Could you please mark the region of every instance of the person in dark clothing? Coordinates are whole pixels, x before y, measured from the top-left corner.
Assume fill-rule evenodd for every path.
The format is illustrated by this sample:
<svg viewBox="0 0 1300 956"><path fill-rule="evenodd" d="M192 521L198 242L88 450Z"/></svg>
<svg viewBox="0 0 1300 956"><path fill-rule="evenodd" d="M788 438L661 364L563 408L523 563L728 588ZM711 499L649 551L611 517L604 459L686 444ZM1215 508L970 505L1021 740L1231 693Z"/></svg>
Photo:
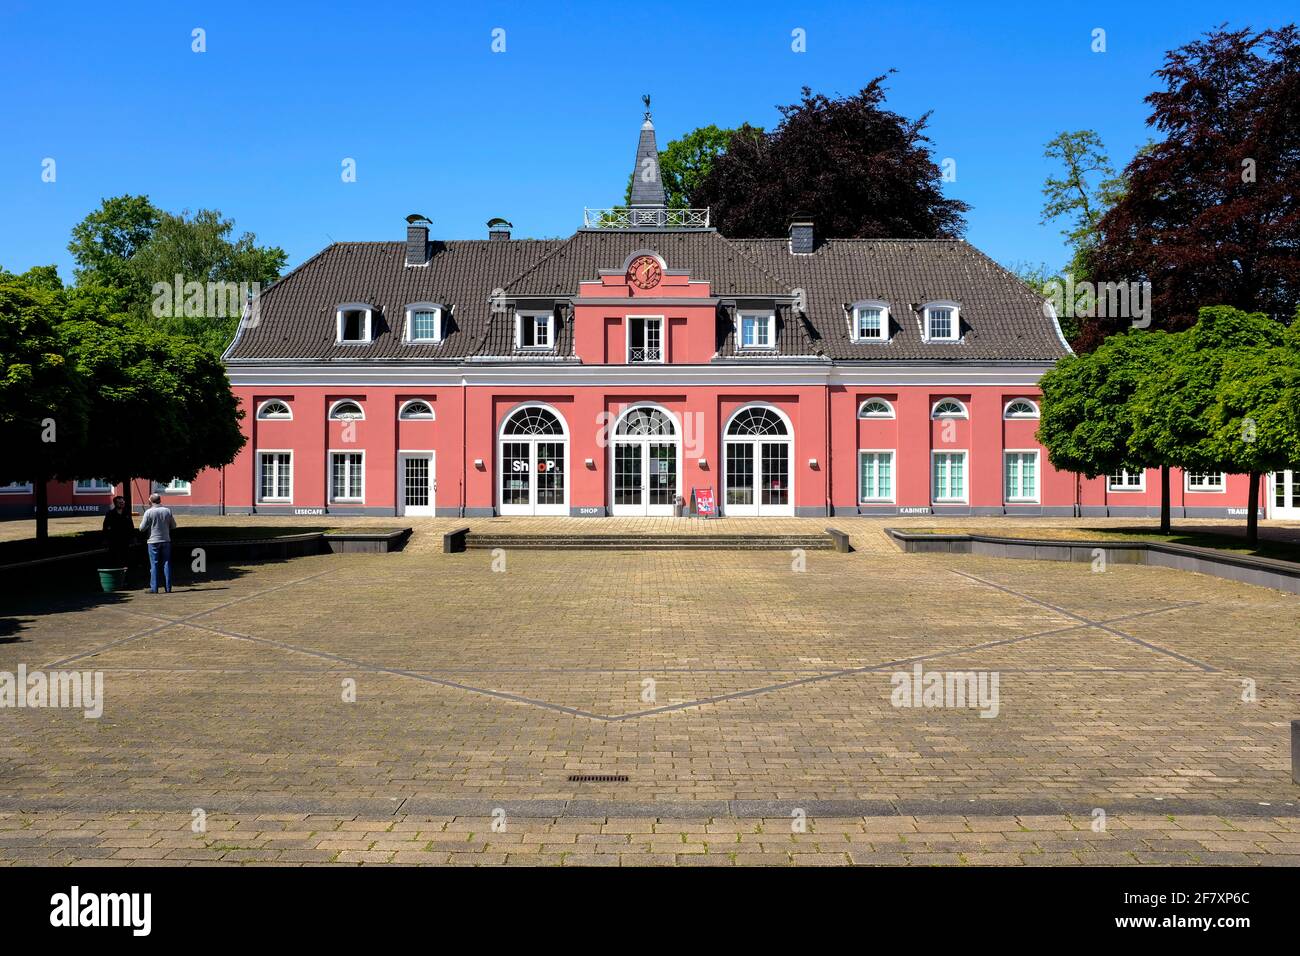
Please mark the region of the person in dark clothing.
<svg viewBox="0 0 1300 956"><path fill-rule="evenodd" d="M127 567L128 563L129 549L135 538L135 529L131 513L127 510L124 496L116 496L113 500L112 509L104 516L103 529L108 549L108 567Z"/></svg>

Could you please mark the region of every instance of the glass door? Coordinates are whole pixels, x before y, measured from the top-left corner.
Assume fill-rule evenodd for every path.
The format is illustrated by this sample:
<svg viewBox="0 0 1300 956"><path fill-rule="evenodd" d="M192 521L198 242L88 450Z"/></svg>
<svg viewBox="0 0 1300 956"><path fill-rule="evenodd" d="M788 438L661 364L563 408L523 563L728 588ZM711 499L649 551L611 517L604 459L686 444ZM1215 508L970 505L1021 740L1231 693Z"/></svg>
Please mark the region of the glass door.
<svg viewBox="0 0 1300 956"><path fill-rule="evenodd" d="M671 515L673 503L678 491L677 466L677 453L678 445L674 442L652 442L647 445L648 452L644 480L648 515Z"/></svg>
<svg viewBox="0 0 1300 956"><path fill-rule="evenodd" d="M1300 519L1300 465L1296 468L1274 473L1270 517L1280 519Z"/></svg>
<svg viewBox="0 0 1300 956"><path fill-rule="evenodd" d="M405 516L432 516L436 513L435 506L436 483L433 452L399 453L398 474L399 479L398 498L398 514Z"/></svg>

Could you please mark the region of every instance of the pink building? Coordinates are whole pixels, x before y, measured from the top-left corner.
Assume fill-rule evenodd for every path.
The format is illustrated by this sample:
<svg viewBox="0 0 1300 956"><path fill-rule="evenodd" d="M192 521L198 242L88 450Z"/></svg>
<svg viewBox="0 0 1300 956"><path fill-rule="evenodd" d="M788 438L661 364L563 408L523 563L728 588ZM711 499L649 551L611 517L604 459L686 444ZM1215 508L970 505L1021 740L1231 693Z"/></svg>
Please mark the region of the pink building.
<svg viewBox="0 0 1300 956"><path fill-rule="evenodd" d="M225 357L250 441L233 465L169 487L167 502L179 511L275 514L445 515L662 515L710 490L723 515L1145 515L1159 512L1159 474L1120 474L1092 481L1052 469L1037 439L1039 377L1069 350L1054 319L1018 280L964 241L818 239L814 221L799 217L779 239L728 240L709 227L708 211L668 209L657 172L654 128L647 113L638 150L632 205L586 212L586 226L566 240L514 240L505 220L493 220L484 241L431 240L427 219L409 217L405 242L335 243L264 292L256 313L246 315ZM1244 515L1244 475L1174 474L1175 516ZM101 483L50 486L54 511L102 510L111 494ZM1271 476L1265 497L1270 517L1300 517L1299 469ZM0 488L0 511L31 513L31 488ZM139 481L135 501L151 489Z"/></svg>

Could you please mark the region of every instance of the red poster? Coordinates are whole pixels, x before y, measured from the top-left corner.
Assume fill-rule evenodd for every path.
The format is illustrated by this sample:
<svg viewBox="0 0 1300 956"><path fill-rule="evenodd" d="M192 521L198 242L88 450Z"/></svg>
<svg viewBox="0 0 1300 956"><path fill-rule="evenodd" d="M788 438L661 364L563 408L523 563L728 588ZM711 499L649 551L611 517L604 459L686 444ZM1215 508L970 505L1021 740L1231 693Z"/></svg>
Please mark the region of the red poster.
<svg viewBox="0 0 1300 956"><path fill-rule="evenodd" d="M695 495L696 515L703 517L712 517L716 516L716 503L712 487L695 491Z"/></svg>

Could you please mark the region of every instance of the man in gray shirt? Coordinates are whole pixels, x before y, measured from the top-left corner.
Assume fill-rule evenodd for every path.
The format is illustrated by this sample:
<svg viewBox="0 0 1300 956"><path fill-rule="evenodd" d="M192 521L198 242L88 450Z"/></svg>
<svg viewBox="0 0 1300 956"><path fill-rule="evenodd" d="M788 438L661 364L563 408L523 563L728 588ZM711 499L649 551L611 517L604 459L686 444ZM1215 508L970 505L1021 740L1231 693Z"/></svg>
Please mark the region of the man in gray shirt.
<svg viewBox="0 0 1300 956"><path fill-rule="evenodd" d="M146 536L150 567L150 593L158 593L158 563L163 562L165 589L168 594L172 592L171 575L171 533L177 526L171 510L161 505L161 497L157 492L149 496L150 506L142 516L139 531Z"/></svg>

